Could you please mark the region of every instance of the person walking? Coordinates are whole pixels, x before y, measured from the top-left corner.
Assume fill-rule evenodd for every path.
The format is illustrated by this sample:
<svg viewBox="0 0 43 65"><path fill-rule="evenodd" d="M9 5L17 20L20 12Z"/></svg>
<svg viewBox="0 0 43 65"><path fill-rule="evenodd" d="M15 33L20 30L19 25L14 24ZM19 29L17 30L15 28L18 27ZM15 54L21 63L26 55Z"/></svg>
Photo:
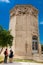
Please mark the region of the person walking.
<svg viewBox="0 0 43 65"><path fill-rule="evenodd" d="M13 58L14 54L13 56L13 52L14 51L10 50L9 58L9 62L12 63L13 62Z"/></svg>
<svg viewBox="0 0 43 65"><path fill-rule="evenodd" d="M4 52L4 63L7 63L8 56L8 52L7 48Z"/></svg>

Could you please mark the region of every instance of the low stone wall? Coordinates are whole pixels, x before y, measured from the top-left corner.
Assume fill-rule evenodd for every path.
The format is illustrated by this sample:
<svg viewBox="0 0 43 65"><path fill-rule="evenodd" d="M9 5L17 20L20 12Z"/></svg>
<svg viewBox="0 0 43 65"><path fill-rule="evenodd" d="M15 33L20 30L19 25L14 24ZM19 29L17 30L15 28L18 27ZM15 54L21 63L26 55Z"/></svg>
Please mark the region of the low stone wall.
<svg viewBox="0 0 43 65"><path fill-rule="evenodd" d="M40 54L34 54L33 56L33 60L40 62L43 62L43 54L39 55Z"/></svg>

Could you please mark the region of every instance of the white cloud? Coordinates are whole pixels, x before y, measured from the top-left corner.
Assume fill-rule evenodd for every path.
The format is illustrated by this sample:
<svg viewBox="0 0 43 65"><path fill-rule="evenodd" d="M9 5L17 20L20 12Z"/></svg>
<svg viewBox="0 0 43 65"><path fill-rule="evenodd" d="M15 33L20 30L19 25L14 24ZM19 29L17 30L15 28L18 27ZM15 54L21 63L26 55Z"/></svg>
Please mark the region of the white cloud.
<svg viewBox="0 0 43 65"><path fill-rule="evenodd" d="M10 1L8 0L0 0L0 2L10 3Z"/></svg>
<svg viewBox="0 0 43 65"><path fill-rule="evenodd" d="M39 23L42 24L43 24L43 20L42 22Z"/></svg>

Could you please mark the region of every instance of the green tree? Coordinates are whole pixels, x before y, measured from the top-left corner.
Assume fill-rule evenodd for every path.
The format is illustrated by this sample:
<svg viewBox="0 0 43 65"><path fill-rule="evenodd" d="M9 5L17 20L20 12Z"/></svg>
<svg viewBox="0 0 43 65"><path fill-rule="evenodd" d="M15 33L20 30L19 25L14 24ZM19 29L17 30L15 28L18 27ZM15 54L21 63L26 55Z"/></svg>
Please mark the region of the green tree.
<svg viewBox="0 0 43 65"><path fill-rule="evenodd" d="M10 33L10 31L3 29L0 25L0 47L2 48L0 52L1 53L4 47L12 46L13 38L13 37Z"/></svg>

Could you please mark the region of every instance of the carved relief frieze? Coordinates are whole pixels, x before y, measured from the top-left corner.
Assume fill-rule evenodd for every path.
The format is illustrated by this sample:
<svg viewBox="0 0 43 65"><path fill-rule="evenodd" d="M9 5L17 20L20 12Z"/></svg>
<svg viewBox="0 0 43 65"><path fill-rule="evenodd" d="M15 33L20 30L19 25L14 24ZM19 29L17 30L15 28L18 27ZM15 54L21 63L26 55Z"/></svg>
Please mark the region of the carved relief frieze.
<svg viewBox="0 0 43 65"><path fill-rule="evenodd" d="M12 16L13 14L16 15L22 15L26 14L35 15L33 16L37 17L38 12L33 6L29 5L25 5L19 6L17 5L13 10ZM11 12L12 12L12 11L11 10Z"/></svg>

